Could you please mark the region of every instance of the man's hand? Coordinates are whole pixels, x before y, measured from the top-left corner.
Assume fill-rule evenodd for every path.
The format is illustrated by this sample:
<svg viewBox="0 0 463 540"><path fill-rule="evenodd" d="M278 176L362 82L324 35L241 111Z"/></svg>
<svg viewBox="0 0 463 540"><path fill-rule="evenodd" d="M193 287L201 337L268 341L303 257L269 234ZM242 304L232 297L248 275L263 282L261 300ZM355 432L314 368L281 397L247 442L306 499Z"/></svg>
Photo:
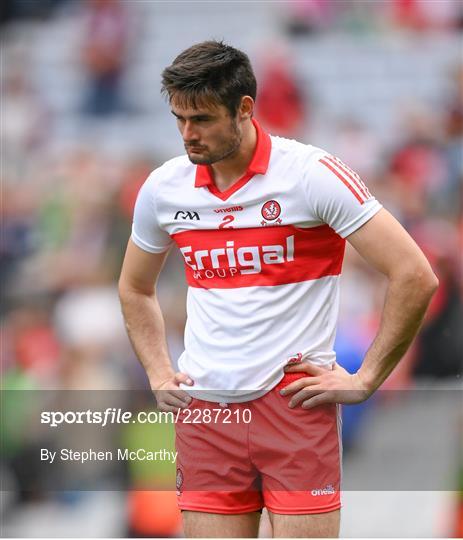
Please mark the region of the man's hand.
<svg viewBox="0 0 463 540"><path fill-rule="evenodd" d="M168 379L159 384L153 386L153 391L155 395L158 409L165 412L177 412L178 409L186 408L190 403L192 399L187 392L180 389L180 383L185 384L192 387L194 383L190 377L186 373L177 372Z"/></svg>
<svg viewBox="0 0 463 540"><path fill-rule="evenodd" d="M283 395L294 394L289 402L289 407L293 408L302 403L301 407L305 409L309 409L322 404L329 403L336 403L353 404L362 402L369 398L374 389L368 389L357 374L350 374L338 364L334 364L334 370L329 370L307 362L300 363L291 365L285 368L285 373L304 372L311 376L305 377L297 380L290 384L279 392Z"/></svg>

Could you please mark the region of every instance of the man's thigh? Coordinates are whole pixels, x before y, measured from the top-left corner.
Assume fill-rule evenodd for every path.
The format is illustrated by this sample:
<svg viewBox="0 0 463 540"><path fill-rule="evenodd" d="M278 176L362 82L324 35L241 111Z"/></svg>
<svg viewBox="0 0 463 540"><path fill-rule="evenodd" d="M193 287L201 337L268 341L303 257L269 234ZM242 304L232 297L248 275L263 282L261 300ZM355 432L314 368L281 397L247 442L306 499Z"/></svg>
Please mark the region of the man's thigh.
<svg viewBox="0 0 463 540"><path fill-rule="evenodd" d="M272 525L273 535L274 538L288 537L289 538L324 538L328 537L335 538L339 537L340 519L340 510L335 510L330 512L315 514L292 515L278 514L269 511L270 520Z"/></svg>
<svg viewBox="0 0 463 540"><path fill-rule="evenodd" d="M216 514L203 512L183 511L182 514L185 536L188 538L196 538L200 537L211 538L257 538L259 526L260 512L253 512L241 514Z"/></svg>

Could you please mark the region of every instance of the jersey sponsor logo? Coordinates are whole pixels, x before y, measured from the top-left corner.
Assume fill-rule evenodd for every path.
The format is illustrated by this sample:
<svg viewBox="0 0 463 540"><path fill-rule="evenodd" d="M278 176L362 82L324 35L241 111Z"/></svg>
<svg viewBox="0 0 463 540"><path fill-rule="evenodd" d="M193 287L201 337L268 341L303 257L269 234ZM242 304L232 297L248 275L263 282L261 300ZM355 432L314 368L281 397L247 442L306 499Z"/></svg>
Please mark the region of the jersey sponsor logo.
<svg viewBox="0 0 463 540"><path fill-rule="evenodd" d="M279 203L275 200L272 200L265 202L261 209L261 214L264 219L268 221L274 221L280 216L281 212L281 207Z"/></svg>
<svg viewBox="0 0 463 540"><path fill-rule="evenodd" d="M331 275L340 275L345 243L327 224L319 227L304 229L288 226L239 229L229 228L185 231L172 235L184 258L187 282L191 287L208 288L234 288L254 286L271 286L305 281Z"/></svg>
<svg viewBox="0 0 463 540"><path fill-rule="evenodd" d="M314 496L331 495L336 493L336 489L334 488L332 484L329 484L323 488L319 489L314 489L311 491L311 495Z"/></svg>
<svg viewBox="0 0 463 540"><path fill-rule="evenodd" d="M229 213L233 212L242 211L244 210L243 206L234 206L232 207L226 208L222 208L214 209L214 212L217 213Z"/></svg>
<svg viewBox="0 0 463 540"><path fill-rule="evenodd" d="M351 169L339 159L334 156L326 155L318 161L321 163L339 178L361 204L362 204L373 197L357 173Z"/></svg>
<svg viewBox="0 0 463 540"><path fill-rule="evenodd" d="M285 238L285 245L255 245L235 247L235 242L232 240L226 242L225 246L209 250L205 249L193 251L192 246L184 246L180 250L185 259L185 263L195 271L197 278L201 276L200 271L204 271L204 277L225 277L227 271L231 277L237 273L244 274L255 274L262 273L262 265L281 264L285 262L294 260L294 235Z"/></svg>
<svg viewBox="0 0 463 540"><path fill-rule="evenodd" d="M187 220L187 219L192 220L200 220L200 218L198 212L194 212L181 210L176 212L174 219L176 220L180 218L180 219Z"/></svg>

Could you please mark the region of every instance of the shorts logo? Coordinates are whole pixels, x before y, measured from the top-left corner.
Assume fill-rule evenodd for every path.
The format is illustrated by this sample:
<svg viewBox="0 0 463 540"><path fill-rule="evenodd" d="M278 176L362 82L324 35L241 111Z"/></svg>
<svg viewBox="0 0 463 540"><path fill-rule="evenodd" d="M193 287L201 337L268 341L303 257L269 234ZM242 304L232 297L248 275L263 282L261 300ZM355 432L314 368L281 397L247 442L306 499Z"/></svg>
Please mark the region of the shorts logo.
<svg viewBox="0 0 463 540"><path fill-rule="evenodd" d="M274 221L280 216L281 212L281 207L278 202L274 200L270 200L263 205L261 210L261 214L264 219L268 221Z"/></svg>
<svg viewBox="0 0 463 540"><path fill-rule="evenodd" d="M177 491L180 491L183 484L184 477L183 479L183 474L180 468L177 468L176 477L176 487Z"/></svg>
<svg viewBox="0 0 463 540"><path fill-rule="evenodd" d="M336 491L332 484L328 484L328 485L321 489L314 489L311 491L311 495L314 496L331 495L336 493Z"/></svg>

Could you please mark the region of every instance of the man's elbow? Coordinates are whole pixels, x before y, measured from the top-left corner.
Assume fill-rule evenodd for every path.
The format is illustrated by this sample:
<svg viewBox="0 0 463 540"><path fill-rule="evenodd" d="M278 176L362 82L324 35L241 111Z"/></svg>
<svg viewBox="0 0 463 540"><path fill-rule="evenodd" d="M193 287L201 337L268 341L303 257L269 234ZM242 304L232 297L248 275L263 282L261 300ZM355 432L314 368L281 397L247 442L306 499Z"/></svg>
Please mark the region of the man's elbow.
<svg viewBox="0 0 463 540"><path fill-rule="evenodd" d="M431 271L430 281L428 285L431 297L432 297L437 290L439 286L439 281L437 276Z"/></svg>
<svg viewBox="0 0 463 540"><path fill-rule="evenodd" d="M130 287L126 280L125 280L121 277L118 282L118 291L119 299L122 305L123 305L127 302L132 298L134 293L133 288Z"/></svg>
<svg viewBox="0 0 463 540"><path fill-rule="evenodd" d="M429 301L437 290L439 285L439 281L437 277L433 271L430 266L426 267L420 267L415 270L413 279L416 289L420 292L424 299Z"/></svg>
<svg viewBox="0 0 463 540"><path fill-rule="evenodd" d="M118 291L119 299L122 301L126 294L126 289L127 291L126 285L124 281L121 276L118 282Z"/></svg>
<svg viewBox="0 0 463 540"><path fill-rule="evenodd" d="M118 282L118 292L121 303L132 300L132 299L148 297L151 298L155 295L155 289L153 285L149 286L147 285L143 286L140 284L135 284L121 276Z"/></svg>

